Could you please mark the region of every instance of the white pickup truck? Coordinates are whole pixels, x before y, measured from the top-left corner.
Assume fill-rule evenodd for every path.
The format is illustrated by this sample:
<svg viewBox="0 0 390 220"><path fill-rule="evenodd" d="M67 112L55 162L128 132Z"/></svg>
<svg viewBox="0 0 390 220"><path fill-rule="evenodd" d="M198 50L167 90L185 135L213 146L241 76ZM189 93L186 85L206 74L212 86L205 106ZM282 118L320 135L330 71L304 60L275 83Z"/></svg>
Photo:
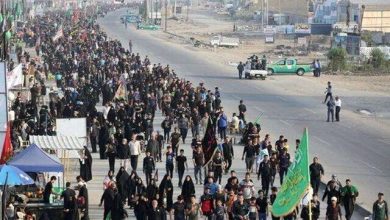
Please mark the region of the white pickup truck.
<svg viewBox="0 0 390 220"><path fill-rule="evenodd" d="M210 41L210 43L212 46L216 46L233 47L238 47L239 45L239 38L232 38L226 37L219 35L217 36L213 36Z"/></svg>
<svg viewBox="0 0 390 220"><path fill-rule="evenodd" d="M244 69L245 78L251 79L256 78L262 78L260 79L265 80L268 74L267 70L258 70Z"/></svg>

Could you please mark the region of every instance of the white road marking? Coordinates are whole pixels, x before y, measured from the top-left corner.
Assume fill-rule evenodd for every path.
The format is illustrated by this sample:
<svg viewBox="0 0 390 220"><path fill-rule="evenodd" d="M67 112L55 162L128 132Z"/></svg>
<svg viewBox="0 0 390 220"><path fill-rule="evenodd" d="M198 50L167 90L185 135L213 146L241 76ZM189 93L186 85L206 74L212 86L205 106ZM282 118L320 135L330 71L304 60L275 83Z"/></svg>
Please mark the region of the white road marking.
<svg viewBox="0 0 390 220"><path fill-rule="evenodd" d="M347 124L340 123L340 125L349 129L351 129L351 126L345 125Z"/></svg>
<svg viewBox="0 0 390 220"><path fill-rule="evenodd" d="M368 167L376 170L381 173L383 172L379 169L373 166L367 162L364 161L360 161L363 163Z"/></svg>
<svg viewBox="0 0 390 220"><path fill-rule="evenodd" d="M253 108L260 112L266 112L264 110L256 106L256 107Z"/></svg>
<svg viewBox="0 0 390 220"><path fill-rule="evenodd" d="M230 95L235 99L241 100L241 98L235 95Z"/></svg>
<svg viewBox="0 0 390 220"><path fill-rule="evenodd" d="M316 114L316 112L308 108L305 108L303 109L314 114Z"/></svg>
<svg viewBox="0 0 390 220"><path fill-rule="evenodd" d="M282 96L278 96L278 98L284 101L287 101L287 99Z"/></svg>
<svg viewBox="0 0 390 220"><path fill-rule="evenodd" d="M286 125L290 126L292 125L288 122L284 120L280 119L279 121Z"/></svg>
<svg viewBox="0 0 390 220"><path fill-rule="evenodd" d="M314 138L323 143L323 144L330 145L332 145L330 143L316 136L313 136L313 138Z"/></svg>
<svg viewBox="0 0 390 220"><path fill-rule="evenodd" d="M390 144L390 140L386 139L378 139L378 141L383 143L386 144Z"/></svg>

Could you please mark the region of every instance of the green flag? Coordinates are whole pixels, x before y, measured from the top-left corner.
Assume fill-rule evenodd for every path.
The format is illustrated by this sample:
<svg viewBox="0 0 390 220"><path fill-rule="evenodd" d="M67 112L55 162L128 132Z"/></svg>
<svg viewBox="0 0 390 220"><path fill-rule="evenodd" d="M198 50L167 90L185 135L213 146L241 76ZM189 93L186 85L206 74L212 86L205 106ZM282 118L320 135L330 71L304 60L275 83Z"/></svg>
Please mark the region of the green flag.
<svg viewBox="0 0 390 220"><path fill-rule="evenodd" d="M296 207L300 201L307 192L307 190L310 184L309 165L308 132L306 127L305 129L299 147L295 155L295 160L290 166L287 174L274 202L272 206L272 214L277 217L285 216L291 213Z"/></svg>

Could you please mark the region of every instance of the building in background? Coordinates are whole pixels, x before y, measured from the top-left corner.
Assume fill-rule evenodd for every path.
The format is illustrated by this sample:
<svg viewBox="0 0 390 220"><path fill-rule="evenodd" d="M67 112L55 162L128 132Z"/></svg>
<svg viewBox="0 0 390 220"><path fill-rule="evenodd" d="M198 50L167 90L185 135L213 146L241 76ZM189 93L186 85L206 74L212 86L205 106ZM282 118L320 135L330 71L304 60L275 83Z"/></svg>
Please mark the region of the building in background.
<svg viewBox="0 0 390 220"><path fill-rule="evenodd" d="M367 5L363 7L363 8L361 28L362 31L368 31L377 32L390 33L390 5Z"/></svg>

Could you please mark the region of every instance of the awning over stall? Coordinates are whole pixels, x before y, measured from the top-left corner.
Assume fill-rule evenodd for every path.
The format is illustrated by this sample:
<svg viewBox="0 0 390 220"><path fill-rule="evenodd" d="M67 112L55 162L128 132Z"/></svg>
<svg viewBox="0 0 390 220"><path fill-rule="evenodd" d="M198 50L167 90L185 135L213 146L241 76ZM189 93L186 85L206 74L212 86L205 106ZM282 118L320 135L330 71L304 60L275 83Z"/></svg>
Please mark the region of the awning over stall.
<svg viewBox="0 0 390 220"><path fill-rule="evenodd" d="M49 154L44 151L35 144L32 144L24 150L15 155L12 160L7 163L16 167L25 172L64 172L64 167L61 163L56 157Z"/></svg>
<svg viewBox="0 0 390 220"><path fill-rule="evenodd" d="M70 136L29 136L29 140L31 144L35 144L39 146L39 147L43 149L58 150L79 150L83 149L84 144L82 139L78 137Z"/></svg>

